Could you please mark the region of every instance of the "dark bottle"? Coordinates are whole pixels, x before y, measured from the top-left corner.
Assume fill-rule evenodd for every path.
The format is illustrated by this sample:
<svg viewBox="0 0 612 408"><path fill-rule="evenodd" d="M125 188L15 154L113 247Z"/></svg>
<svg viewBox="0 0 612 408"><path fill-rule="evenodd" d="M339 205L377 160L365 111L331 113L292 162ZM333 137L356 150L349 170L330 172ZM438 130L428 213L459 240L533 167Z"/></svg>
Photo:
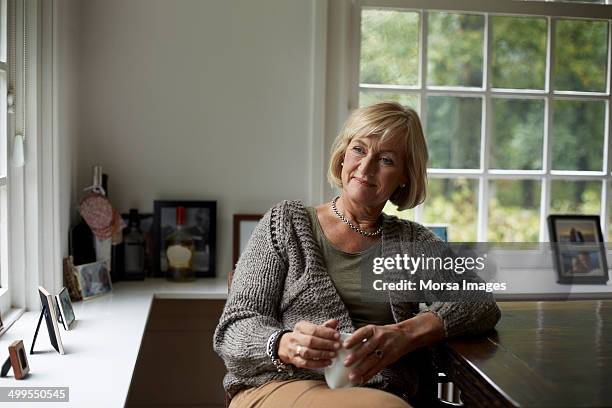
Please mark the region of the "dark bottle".
<svg viewBox="0 0 612 408"><path fill-rule="evenodd" d="M144 271L145 251L145 241L144 236L140 228L140 217L137 209L130 209L129 216L129 224L127 229L124 234L124 279L144 279L145 275Z"/></svg>

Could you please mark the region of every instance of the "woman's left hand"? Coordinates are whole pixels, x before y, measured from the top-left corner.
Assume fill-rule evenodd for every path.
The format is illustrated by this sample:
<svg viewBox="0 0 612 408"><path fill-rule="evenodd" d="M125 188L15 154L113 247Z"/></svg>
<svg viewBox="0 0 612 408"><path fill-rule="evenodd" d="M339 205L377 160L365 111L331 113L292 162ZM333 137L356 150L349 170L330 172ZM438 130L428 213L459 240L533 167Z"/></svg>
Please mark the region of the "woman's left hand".
<svg viewBox="0 0 612 408"><path fill-rule="evenodd" d="M344 342L343 346L351 351L344 361L345 367L350 367L356 362L360 362L350 371L349 378L354 384L362 384L366 382L381 370L394 362L407 353L415 350L420 347L430 345L444 338L444 327L440 319L432 313L425 313L399 323L384 326L368 325L357 330Z"/></svg>

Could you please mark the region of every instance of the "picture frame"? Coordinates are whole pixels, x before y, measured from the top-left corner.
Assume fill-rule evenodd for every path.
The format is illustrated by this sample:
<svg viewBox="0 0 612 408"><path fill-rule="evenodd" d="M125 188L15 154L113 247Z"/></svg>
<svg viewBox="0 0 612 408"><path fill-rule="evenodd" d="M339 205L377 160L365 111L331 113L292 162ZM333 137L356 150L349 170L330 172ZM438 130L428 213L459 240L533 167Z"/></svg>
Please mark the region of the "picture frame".
<svg viewBox="0 0 612 408"><path fill-rule="evenodd" d="M60 291L58 295L56 295L56 302L58 311L58 315L61 316L63 326L66 331L70 330L75 322L75 317L71 302L69 293L66 287L63 287Z"/></svg>
<svg viewBox="0 0 612 408"><path fill-rule="evenodd" d="M431 230L433 233L445 242L448 242L448 224L426 224L424 226Z"/></svg>
<svg viewBox="0 0 612 408"><path fill-rule="evenodd" d="M553 252L553 261L558 277L557 282L561 284L606 284L609 278L605 247L599 215L548 215L549 234Z"/></svg>
<svg viewBox="0 0 612 408"><path fill-rule="evenodd" d="M154 275L154 259L153 255L154 249L154 213L139 213L140 229L143 234L145 242L144 276L145 277ZM127 275L124 265L121 265L121 279L126 280L136 279ZM121 216L124 223L127 227L129 224L129 213L122 213ZM121 257L124 262L125 252L125 247Z"/></svg>
<svg viewBox="0 0 612 408"><path fill-rule="evenodd" d="M176 229L176 208L185 207L186 225L194 239L194 253L193 266L196 277L216 277L216 226L217 208L216 201L205 201L155 200L154 205L153 238L153 266L154 276L160 277L165 276L167 269L167 262L165 251L164 238L171 234Z"/></svg>
<svg viewBox="0 0 612 408"><path fill-rule="evenodd" d="M110 272L110 259L81 265L75 267L80 290L83 300L89 299L110 293L112 290L112 286Z"/></svg>
<svg viewBox="0 0 612 408"><path fill-rule="evenodd" d="M233 219L233 255L232 260L233 270L235 268L239 258L250 238L253 231L263 216L263 214L234 214Z"/></svg>
<svg viewBox="0 0 612 408"><path fill-rule="evenodd" d="M63 345L59 329L57 314L56 315L57 308L55 301L55 297L50 294L44 287L39 287L38 289L44 316L51 344L60 354L65 354Z"/></svg>
<svg viewBox="0 0 612 408"><path fill-rule="evenodd" d="M9 357L2 367L2 371L0 376L5 377L10 369L13 368L14 378L18 380L24 379L28 374L30 369L25 350L24 345L22 340L17 340L8 345Z"/></svg>

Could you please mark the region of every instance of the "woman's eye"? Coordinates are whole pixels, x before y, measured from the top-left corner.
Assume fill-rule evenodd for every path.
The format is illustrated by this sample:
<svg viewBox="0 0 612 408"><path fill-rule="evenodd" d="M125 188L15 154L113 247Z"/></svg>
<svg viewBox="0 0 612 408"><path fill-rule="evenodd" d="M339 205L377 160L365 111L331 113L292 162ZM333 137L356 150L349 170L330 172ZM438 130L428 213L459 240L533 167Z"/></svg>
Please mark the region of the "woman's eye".
<svg viewBox="0 0 612 408"><path fill-rule="evenodd" d="M364 149L360 146L355 146L351 149L354 151L358 153L364 153Z"/></svg>
<svg viewBox="0 0 612 408"><path fill-rule="evenodd" d="M381 157L381 162L382 160L383 164L388 165L393 165L394 163L392 159L385 157Z"/></svg>

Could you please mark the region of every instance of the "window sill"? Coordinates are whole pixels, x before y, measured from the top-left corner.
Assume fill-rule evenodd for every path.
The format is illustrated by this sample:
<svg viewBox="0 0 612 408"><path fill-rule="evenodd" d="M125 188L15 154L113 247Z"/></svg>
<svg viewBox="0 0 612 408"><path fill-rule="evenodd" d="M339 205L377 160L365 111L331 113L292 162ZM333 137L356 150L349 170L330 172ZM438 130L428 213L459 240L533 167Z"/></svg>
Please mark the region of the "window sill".
<svg viewBox="0 0 612 408"><path fill-rule="evenodd" d="M0 336L2 336L5 332L9 330L12 325L25 313L25 309L19 308L13 308L8 311L2 318L3 323L3 327L0 331Z"/></svg>

